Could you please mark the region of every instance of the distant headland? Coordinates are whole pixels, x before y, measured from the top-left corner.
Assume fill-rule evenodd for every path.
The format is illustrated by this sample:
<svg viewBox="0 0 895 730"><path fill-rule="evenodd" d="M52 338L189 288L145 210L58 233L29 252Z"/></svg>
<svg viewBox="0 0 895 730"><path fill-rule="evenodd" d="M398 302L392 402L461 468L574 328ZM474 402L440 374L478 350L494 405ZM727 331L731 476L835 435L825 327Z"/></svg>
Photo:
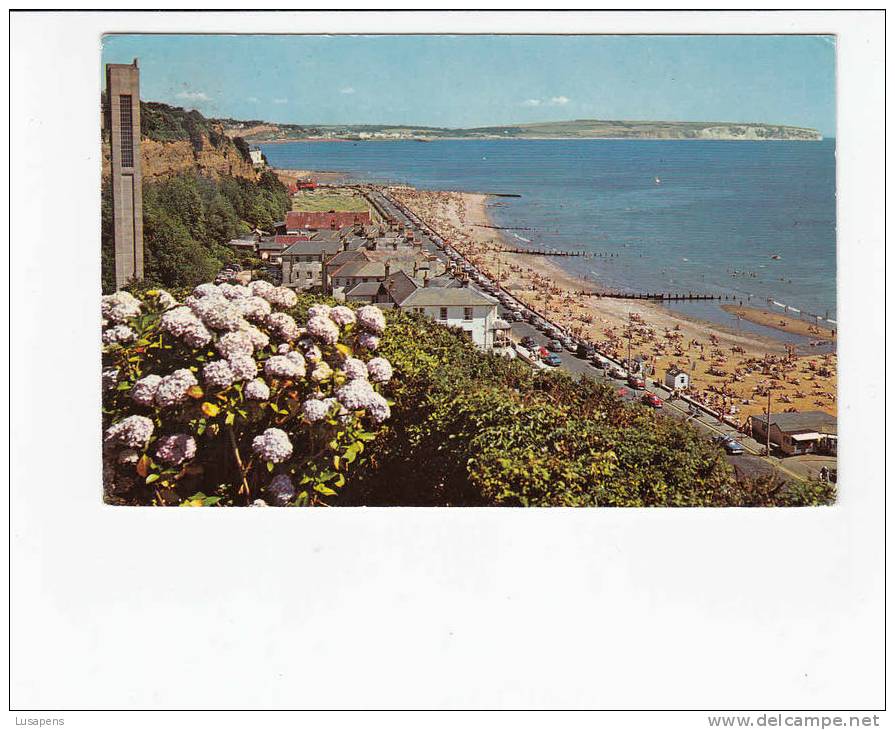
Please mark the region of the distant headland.
<svg viewBox="0 0 895 730"><path fill-rule="evenodd" d="M229 136L240 136L251 142L276 142L306 140L335 141L413 140L430 141L441 139L651 139L781 141L818 141L823 139L821 133L811 128L762 123L645 121L581 120L467 128L455 128L400 125L308 125L275 123L253 120L218 119Z"/></svg>

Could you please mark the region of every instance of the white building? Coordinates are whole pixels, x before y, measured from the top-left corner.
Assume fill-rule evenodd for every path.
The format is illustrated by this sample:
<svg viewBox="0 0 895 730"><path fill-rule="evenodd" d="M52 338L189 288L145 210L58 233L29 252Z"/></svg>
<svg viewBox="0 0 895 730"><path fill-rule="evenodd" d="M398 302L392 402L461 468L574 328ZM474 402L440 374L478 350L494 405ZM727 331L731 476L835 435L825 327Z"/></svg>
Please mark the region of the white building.
<svg viewBox="0 0 895 730"><path fill-rule="evenodd" d="M664 381L666 387L676 390L686 390L689 386L689 376L687 372L683 371L676 367L671 367L666 371Z"/></svg>
<svg viewBox="0 0 895 730"><path fill-rule="evenodd" d="M495 325L498 319L496 300L467 286L453 287L422 286L416 289L401 300L398 305L402 310L422 314L441 324L462 330L481 349L492 349L495 341Z"/></svg>
<svg viewBox="0 0 895 730"><path fill-rule="evenodd" d="M264 166L264 161L262 151L258 147L254 147L250 149L250 156L253 166L260 167Z"/></svg>

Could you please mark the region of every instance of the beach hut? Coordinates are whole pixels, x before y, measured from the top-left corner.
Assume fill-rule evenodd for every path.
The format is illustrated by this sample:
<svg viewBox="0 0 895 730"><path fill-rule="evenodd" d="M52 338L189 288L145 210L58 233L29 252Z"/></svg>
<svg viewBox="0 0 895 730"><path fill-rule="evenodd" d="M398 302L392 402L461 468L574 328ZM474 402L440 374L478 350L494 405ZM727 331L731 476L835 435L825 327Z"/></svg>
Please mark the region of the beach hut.
<svg viewBox="0 0 895 730"><path fill-rule="evenodd" d="M689 377L688 373L678 368L673 366L666 371L664 380L665 386L674 390L686 390L689 386Z"/></svg>

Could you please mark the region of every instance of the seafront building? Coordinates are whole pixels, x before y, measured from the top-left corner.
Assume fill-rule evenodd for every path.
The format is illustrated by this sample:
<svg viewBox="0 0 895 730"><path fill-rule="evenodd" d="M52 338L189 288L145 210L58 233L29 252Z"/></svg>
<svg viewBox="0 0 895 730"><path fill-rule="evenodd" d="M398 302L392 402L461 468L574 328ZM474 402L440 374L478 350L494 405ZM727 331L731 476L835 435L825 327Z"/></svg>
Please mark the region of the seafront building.
<svg viewBox="0 0 895 730"><path fill-rule="evenodd" d="M763 444L769 435L771 443L787 456L811 453L837 455L837 418L823 411L806 411L774 414L770 415L770 434L768 434L768 417L764 414L750 416L750 424L753 438Z"/></svg>

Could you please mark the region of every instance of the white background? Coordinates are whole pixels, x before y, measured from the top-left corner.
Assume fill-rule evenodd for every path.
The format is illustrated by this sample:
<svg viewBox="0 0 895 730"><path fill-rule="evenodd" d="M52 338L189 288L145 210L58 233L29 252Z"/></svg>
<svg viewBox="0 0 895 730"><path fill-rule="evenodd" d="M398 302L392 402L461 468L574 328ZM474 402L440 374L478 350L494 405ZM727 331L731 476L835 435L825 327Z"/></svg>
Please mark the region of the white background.
<svg viewBox="0 0 895 730"><path fill-rule="evenodd" d="M274 14L17 14L11 17L11 561L11 706L17 717L64 716L68 727L86 726L76 709L557 708L736 710L873 710L883 706L883 271L883 15L878 14L771 13L497 14ZM838 32L838 197L840 373L840 503L834 508L795 510L595 510L381 509L252 510L108 508L100 502L99 317L100 35L120 31L219 32ZM148 727L199 723L199 715L159 717L90 715L89 726ZM646 727L708 726L699 714L641 718ZM220 727L243 725L249 717L231 714L212 719ZM633 719L616 715L614 727Z"/></svg>

